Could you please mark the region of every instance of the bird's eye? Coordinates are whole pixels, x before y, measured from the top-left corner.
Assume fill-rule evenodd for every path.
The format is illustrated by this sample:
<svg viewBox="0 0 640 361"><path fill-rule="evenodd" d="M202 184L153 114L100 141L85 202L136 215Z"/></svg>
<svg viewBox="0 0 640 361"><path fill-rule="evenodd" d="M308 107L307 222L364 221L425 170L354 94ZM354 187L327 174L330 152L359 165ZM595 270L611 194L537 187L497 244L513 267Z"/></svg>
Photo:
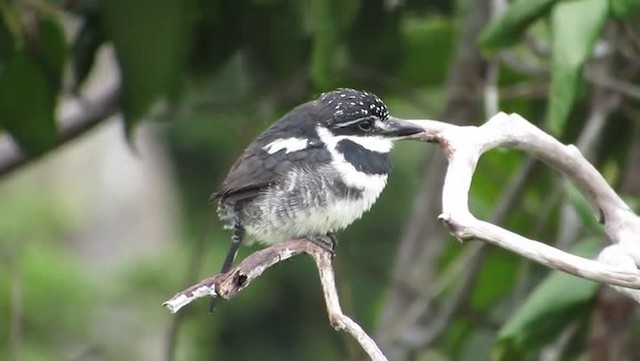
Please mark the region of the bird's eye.
<svg viewBox="0 0 640 361"><path fill-rule="evenodd" d="M358 123L358 128L363 131L366 132L373 130L374 125L373 121L369 120L363 120Z"/></svg>

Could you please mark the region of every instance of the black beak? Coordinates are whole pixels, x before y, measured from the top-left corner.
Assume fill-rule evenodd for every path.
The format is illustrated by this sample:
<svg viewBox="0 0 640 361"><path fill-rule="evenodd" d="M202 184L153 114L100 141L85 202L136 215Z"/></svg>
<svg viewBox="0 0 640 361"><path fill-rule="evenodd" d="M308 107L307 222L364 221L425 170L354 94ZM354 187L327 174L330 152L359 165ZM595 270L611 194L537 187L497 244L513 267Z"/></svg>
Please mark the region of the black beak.
<svg viewBox="0 0 640 361"><path fill-rule="evenodd" d="M384 123L384 128L381 133L385 137L399 139L411 136L419 133L424 132L424 128L410 122L406 121L390 116Z"/></svg>

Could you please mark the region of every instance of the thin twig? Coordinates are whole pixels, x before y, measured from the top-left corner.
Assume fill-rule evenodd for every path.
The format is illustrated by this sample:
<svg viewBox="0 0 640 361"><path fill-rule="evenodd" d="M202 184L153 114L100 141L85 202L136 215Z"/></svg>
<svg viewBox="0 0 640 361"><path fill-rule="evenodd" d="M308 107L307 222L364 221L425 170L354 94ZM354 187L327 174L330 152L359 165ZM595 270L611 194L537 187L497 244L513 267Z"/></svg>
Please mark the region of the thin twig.
<svg viewBox="0 0 640 361"><path fill-rule="evenodd" d="M331 325L338 330L344 330L357 340L373 361L386 361L387 359L375 343L358 324L343 313L340 305L331 262L332 254L307 239L300 238L287 241L256 252L247 257L237 266L225 274L218 274L202 281L178 293L164 304L173 314L186 305L199 298L210 296L219 297L227 300L234 297L270 267L280 262L302 253L308 254L314 259L319 275L327 308L328 315Z"/></svg>
<svg viewBox="0 0 640 361"><path fill-rule="evenodd" d="M189 258L189 266L186 271L184 283L189 284L195 281L203 261L206 247L208 243L207 240L210 228L208 221L200 234L199 234L195 244L193 245L191 254ZM180 328L187 314L183 312L175 315L171 320L167 330L165 355L166 361L171 361L175 360L179 333Z"/></svg>
<svg viewBox="0 0 640 361"><path fill-rule="evenodd" d="M505 51L496 55L501 63L518 72L528 75L534 76L538 78L549 78L549 70L540 64L533 63L529 60L525 59L521 56L517 56L513 51Z"/></svg>
<svg viewBox="0 0 640 361"><path fill-rule="evenodd" d="M354 337L373 361L386 361L387 359L371 337L355 322L343 313L340 304L335 282L335 278L331 264L332 255L320 248L314 245L316 251L310 253L314 260L318 270L330 322L333 327L337 330L344 330Z"/></svg>
<svg viewBox="0 0 640 361"><path fill-rule="evenodd" d="M478 246L473 249L475 254L470 263L464 268L465 274L460 279L460 281L450 297L445 301L434 318L430 320L428 326L415 329L404 337L403 341L408 344L414 349L421 348L434 342L446 331L450 320L467 298L476 285L477 277L474 277L480 269L483 264L484 259L483 255L487 247Z"/></svg>
<svg viewBox="0 0 640 361"><path fill-rule="evenodd" d="M10 360L15 361L23 360L22 359L23 336L22 338L23 329L22 325L23 321L23 295L22 276L19 262L14 260L10 265L10 304L9 331L9 348Z"/></svg>
<svg viewBox="0 0 640 361"><path fill-rule="evenodd" d="M79 137L118 112L118 103L120 94L120 90L119 86L115 86L106 90L94 100L88 100L83 102L83 107L77 112L62 119L57 123L60 130L54 142L54 147L58 147L66 143ZM31 156L22 151L12 139L8 136L0 137L0 177L5 176L21 167L38 158L38 156Z"/></svg>
<svg viewBox="0 0 640 361"><path fill-rule="evenodd" d="M606 75L600 74L596 74L587 68L584 73L586 79L596 85L616 92L622 95L635 99L640 99L640 87L628 82L622 80L616 79Z"/></svg>
<svg viewBox="0 0 640 361"><path fill-rule="evenodd" d="M499 63L495 60L488 65L487 74L485 81L483 95L485 115L488 118L498 113L499 110L500 96L497 83L499 76Z"/></svg>
<svg viewBox="0 0 640 361"><path fill-rule="evenodd" d="M540 352L540 356L539 361L554 361L561 360L565 350L568 345L573 337L579 329L578 327L578 323L574 321L568 325L566 327L560 334L560 335L553 343L546 347Z"/></svg>

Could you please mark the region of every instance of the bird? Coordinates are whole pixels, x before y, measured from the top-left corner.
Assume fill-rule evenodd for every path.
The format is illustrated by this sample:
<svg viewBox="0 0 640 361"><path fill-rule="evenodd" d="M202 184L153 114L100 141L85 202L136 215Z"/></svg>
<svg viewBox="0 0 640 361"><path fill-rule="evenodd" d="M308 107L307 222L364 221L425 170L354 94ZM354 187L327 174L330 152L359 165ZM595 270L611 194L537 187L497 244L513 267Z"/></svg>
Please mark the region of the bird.
<svg viewBox="0 0 640 361"><path fill-rule="evenodd" d="M218 215L225 228L232 230L231 245L220 272L229 272L242 241L257 242L269 245L303 236L333 253L337 242L335 232L345 228L358 219L372 207L385 187L391 167L389 155L395 141L423 132L423 128L415 124L390 116L388 108L380 98L371 92L347 88L340 88L322 94L315 99L296 107L270 126L249 145L233 165L225 178L210 198L211 202L218 202Z"/></svg>

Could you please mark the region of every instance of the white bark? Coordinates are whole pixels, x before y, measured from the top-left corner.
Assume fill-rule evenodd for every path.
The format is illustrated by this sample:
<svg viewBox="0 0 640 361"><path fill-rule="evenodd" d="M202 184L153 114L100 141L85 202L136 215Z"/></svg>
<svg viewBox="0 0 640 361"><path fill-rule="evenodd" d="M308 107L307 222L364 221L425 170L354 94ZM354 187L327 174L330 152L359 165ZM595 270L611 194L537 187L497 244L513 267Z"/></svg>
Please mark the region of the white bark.
<svg viewBox="0 0 640 361"><path fill-rule="evenodd" d="M564 145L517 114L498 113L481 126L458 126L433 120L410 120L424 128L425 132L412 138L437 144L444 152L449 162L442 195L443 210L439 218L448 228L453 235L462 240L477 239L499 246L539 263L577 276L606 284L640 302L640 271L640 220L608 184L598 171L585 159L577 148L571 145ZM491 223L477 219L468 208L469 192L473 175L480 156L485 152L498 147L507 147L519 149L531 154L564 174L583 194L592 205L613 245L604 248L597 260L586 259L563 251L538 241L532 240ZM306 239L294 239L270 247L254 253L229 272L206 279L177 294L164 305L174 313L184 306L201 297L212 296L230 299L246 287L272 265L301 253L312 255L318 269L330 322L336 329L345 330L357 340L373 361L387 360L373 340L359 325L342 312L336 289L330 254Z"/></svg>
<svg viewBox="0 0 640 361"><path fill-rule="evenodd" d="M470 126L461 127L436 121L412 120L425 128L425 132L416 138L435 143L441 147L449 161L442 197L443 211L439 217L449 229L452 234L460 239L479 239L514 252L546 266L584 278L614 286L626 287L623 292L639 300L640 274L637 268L640 263L640 220L608 184L598 171L583 157L578 149L572 145L564 145L517 114L498 113L483 125L478 127ZM564 174L585 196L599 216L610 241L616 245L614 253L608 247L598 261L582 258L537 241L529 239L498 226L478 219L469 211L468 202L470 185L478 160L483 153L496 147L506 147L519 149L531 154Z"/></svg>
<svg viewBox="0 0 640 361"><path fill-rule="evenodd" d="M178 293L164 304L173 314L186 305L199 298L211 296L229 300L245 288L271 266L301 253L309 254L315 261L321 283L330 323L337 330L343 330L350 334L360 345L373 361L387 361L387 359L371 337L364 331L360 325L344 314L339 301L331 259L332 255L327 251L306 239L293 239L256 252L247 257L237 266L225 274L219 274L201 281L185 290Z"/></svg>

